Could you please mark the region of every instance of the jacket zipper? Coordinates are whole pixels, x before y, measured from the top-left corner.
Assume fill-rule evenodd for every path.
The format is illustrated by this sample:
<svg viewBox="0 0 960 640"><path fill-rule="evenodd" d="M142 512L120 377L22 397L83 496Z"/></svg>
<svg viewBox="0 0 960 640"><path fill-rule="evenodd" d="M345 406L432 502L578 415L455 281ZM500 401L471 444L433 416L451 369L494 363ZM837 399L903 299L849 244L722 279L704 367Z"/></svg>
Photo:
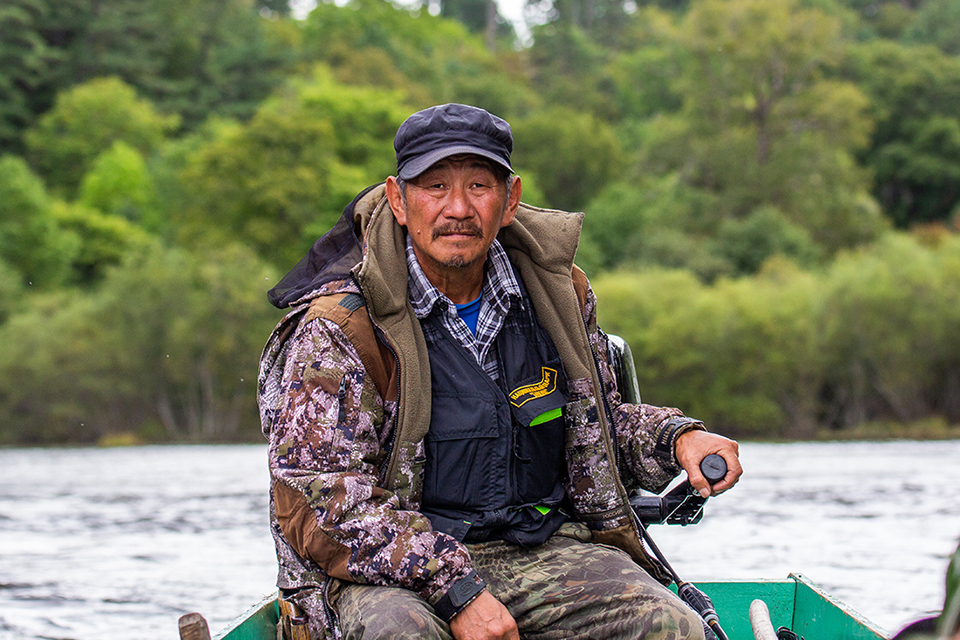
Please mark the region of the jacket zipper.
<svg viewBox="0 0 960 640"><path fill-rule="evenodd" d="M328 620L328 629L332 631L333 639L340 640L342 636L337 615L330 604L329 599L329 592L331 584L331 578L327 575L322 588L322 601L325 613Z"/></svg>

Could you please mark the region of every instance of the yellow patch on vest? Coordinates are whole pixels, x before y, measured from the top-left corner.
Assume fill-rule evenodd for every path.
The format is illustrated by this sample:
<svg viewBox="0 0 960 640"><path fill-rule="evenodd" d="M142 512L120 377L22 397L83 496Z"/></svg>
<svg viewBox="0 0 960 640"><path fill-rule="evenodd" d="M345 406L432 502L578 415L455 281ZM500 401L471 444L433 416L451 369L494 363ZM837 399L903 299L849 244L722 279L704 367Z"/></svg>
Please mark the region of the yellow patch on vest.
<svg viewBox="0 0 960 640"><path fill-rule="evenodd" d="M536 383L519 387L509 394L510 401L515 407L520 407L528 401L546 396L553 392L556 388L557 378L557 371L543 366L541 380Z"/></svg>

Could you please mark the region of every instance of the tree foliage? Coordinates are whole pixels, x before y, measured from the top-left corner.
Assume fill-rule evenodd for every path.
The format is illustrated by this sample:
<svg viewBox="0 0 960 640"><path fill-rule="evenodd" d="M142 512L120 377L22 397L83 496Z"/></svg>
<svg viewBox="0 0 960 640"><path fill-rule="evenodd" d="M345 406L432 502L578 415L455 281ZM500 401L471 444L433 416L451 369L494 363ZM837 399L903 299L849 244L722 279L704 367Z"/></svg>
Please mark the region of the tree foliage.
<svg viewBox="0 0 960 640"><path fill-rule="evenodd" d="M45 0L6 0L0 7L0 152L17 150L21 132L33 119L31 96L47 78L54 55L39 32L39 24L48 9Z"/></svg>
<svg viewBox="0 0 960 640"><path fill-rule="evenodd" d="M65 440L94 441L119 429L154 438L229 440L256 424L255 394L256 364L261 341L276 318L262 303L263 284L276 276L245 249L225 247L208 261L154 244L129 255L121 266L111 270L101 288L89 295L67 294L41 300L0 327L0 389L0 441L38 444ZM43 424L45 429L18 433L14 429L26 416Z"/></svg>
<svg viewBox="0 0 960 640"><path fill-rule="evenodd" d="M637 359L645 400L674 405L738 436L803 438L872 421L960 420L960 355L952 337L960 331L960 68L955 49L955 2L940 0L545 0L528 3L530 42L516 43L488 0L445 0L404 8L384 0L321 2L305 19L293 18L286 0L9 0L0 6L0 283L0 443L92 442L120 431L147 440L231 440L257 436L253 383L257 354L277 315L262 294L327 229L357 192L394 172L393 136L399 123L414 110L453 100L482 106L512 122L515 139L513 164L522 176L527 203L586 211L577 262L589 272L599 295L602 326L629 339Z"/></svg>
<svg viewBox="0 0 960 640"><path fill-rule="evenodd" d="M855 164L851 153L866 145L871 128L865 96L853 85L824 78L825 71L838 65L843 46L838 22L815 10L803 9L795 2L775 0L703 0L690 9L680 34L691 56L681 80L687 126L680 140L666 138L661 144L682 144L687 152L689 179L698 187L723 194L722 205L732 217L743 217L762 205L774 205L791 221L807 229L819 242L834 250L873 238L879 229L879 212L864 205L868 184L866 175Z"/></svg>
<svg viewBox="0 0 960 640"><path fill-rule="evenodd" d="M46 113L25 135L31 163L52 189L68 197L73 196L84 175L98 156L109 149L119 140L143 154L150 154L177 125L178 118L160 114L148 100L138 97L134 89L117 78L102 78L80 85L60 95L53 109Z"/></svg>
<svg viewBox="0 0 960 640"><path fill-rule="evenodd" d="M629 262L690 268L707 280L726 274L755 273L766 259L780 253L808 266L818 257L874 240L885 228L881 210L869 193L869 173L857 163L857 153L867 145L872 129L867 97L853 84L834 78L845 46L839 21L819 11L781 0L702 0L692 5L675 30L661 27L658 38L673 37L673 44L656 48L679 56L678 69L670 81L670 94L678 97L676 110L650 114L645 121L620 126L636 150L637 164L620 185L607 187L588 208L586 238L606 247L606 256L630 256Z"/></svg>
<svg viewBox="0 0 960 640"><path fill-rule="evenodd" d="M939 48L946 54L953 56L960 55L960 9L960 5L950 0L925 0L916 13L903 35L903 39L912 43L929 43Z"/></svg>
<svg viewBox="0 0 960 640"><path fill-rule="evenodd" d="M152 99L164 113L178 113L186 126L196 126L211 112L244 117L251 115L257 105L279 82L290 61L290 56L261 24L260 4L241 0L188 0L172 3L161 0L44 0L49 8L41 23L40 34L59 54L48 81L37 98L36 108L45 109L57 93L73 85L101 77L117 77ZM267 10L277 17L276 7L268 4Z"/></svg>
<svg viewBox="0 0 960 640"><path fill-rule="evenodd" d="M58 226L51 213L51 202L42 182L29 168L23 160L10 156L0 158L0 261L7 270L11 268L17 272L24 284L41 289L49 289L61 284L67 275L69 265L77 249L76 244Z"/></svg>
<svg viewBox="0 0 960 640"><path fill-rule="evenodd" d="M344 208L362 188L382 180L393 171L392 139L404 116L396 97L373 89L347 87L334 81L325 67L317 67L312 77L295 82L261 107L247 124L223 123L217 126L211 140L189 155L183 170L183 183L192 195L186 209L175 213L185 237L217 244L230 237L238 238L278 265L293 265L317 237L332 226Z"/></svg>
<svg viewBox="0 0 960 640"><path fill-rule="evenodd" d="M343 7L322 1L307 18L303 31L303 54L308 60L323 62L333 69L337 79L344 84L362 84L392 91L403 90L412 106L422 108L439 103L460 102L477 105L505 117L518 112L535 100L519 74L511 69L485 47L481 38L470 33L464 25L422 11L411 11L397 7L383 0L352 0Z"/></svg>
<svg viewBox="0 0 960 640"><path fill-rule="evenodd" d="M547 196L549 206L580 211L599 190L617 176L622 163L622 153L618 140L612 127L588 113L580 113L567 108L557 107L541 111L525 119L515 121L515 150L522 167L536 176L537 183Z"/></svg>
<svg viewBox="0 0 960 640"><path fill-rule="evenodd" d="M947 56L930 46L912 47L886 41L863 43L851 48L846 71L863 89L869 97L877 125L863 157L876 174L874 192L887 213L899 227L908 227L914 223L947 220L960 202L960 58Z"/></svg>
<svg viewBox="0 0 960 640"><path fill-rule="evenodd" d="M960 416L960 353L946 337L960 329L960 243L952 237L931 248L905 236L890 235L874 247L845 255L823 273L804 271L785 261L772 261L756 276L704 285L688 272L648 270L636 273L610 273L593 281L601 304L601 324L629 340L638 365L638 375L645 402L676 404L725 431L750 436L769 435L774 424L778 437L809 438L820 429L846 428L868 421L910 422L939 415L955 422Z"/></svg>

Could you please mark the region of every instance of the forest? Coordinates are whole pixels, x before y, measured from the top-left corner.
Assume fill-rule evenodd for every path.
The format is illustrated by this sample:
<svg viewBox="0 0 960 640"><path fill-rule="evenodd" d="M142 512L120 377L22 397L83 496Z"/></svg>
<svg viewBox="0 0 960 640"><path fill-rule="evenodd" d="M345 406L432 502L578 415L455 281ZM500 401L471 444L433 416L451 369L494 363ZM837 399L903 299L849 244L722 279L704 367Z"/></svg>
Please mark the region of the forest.
<svg viewBox="0 0 960 640"><path fill-rule="evenodd" d="M680 407L721 433L741 438L957 437L960 432L960 6L956 0L526 0L521 33L489 0L433 0L401 5L382 0L348 0L292 10L287 0L8 0L0 4L0 445L256 441L260 437L256 397L258 355L280 314L264 295L330 226L355 194L394 172L393 136L406 115L430 105L454 101L478 105L511 121L515 138L514 163L529 204L586 212L578 259L599 294L601 327L624 337L632 347L644 402Z"/></svg>

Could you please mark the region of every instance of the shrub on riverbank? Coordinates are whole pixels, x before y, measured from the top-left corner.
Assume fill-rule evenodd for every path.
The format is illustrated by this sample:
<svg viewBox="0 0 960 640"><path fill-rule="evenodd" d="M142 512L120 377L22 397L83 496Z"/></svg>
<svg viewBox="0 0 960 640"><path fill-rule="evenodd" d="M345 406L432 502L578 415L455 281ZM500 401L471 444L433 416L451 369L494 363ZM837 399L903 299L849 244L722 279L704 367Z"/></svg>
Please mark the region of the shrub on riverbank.
<svg viewBox="0 0 960 640"><path fill-rule="evenodd" d="M743 437L813 438L823 429L848 429L869 422L917 424L929 419L960 423L960 344L950 337L960 335L960 240L950 237L923 245L910 235L892 234L870 248L846 254L826 269L808 273L780 259L771 260L757 276L704 284L685 271L620 272L597 277L593 283L600 299L601 324L607 331L620 334L632 345L644 401L681 407L720 430Z"/></svg>

